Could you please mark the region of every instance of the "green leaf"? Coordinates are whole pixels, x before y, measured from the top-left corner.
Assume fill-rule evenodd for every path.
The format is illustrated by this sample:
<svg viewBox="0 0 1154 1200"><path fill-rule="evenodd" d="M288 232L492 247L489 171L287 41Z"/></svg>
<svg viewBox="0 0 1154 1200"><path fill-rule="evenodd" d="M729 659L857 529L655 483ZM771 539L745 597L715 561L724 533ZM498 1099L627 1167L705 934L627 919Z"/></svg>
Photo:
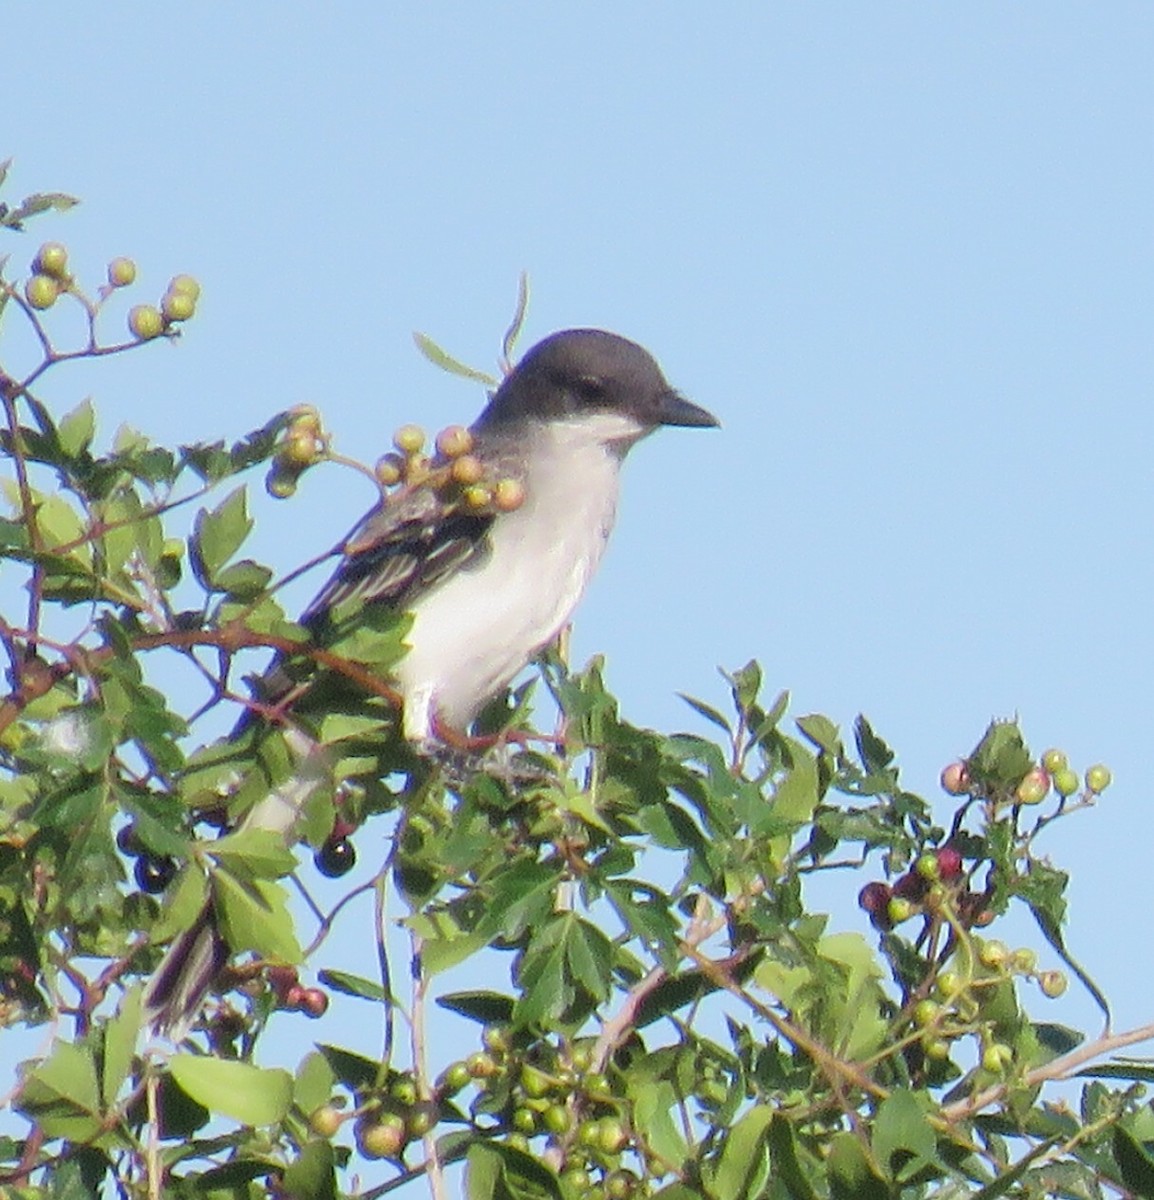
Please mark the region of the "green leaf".
<svg viewBox="0 0 1154 1200"><path fill-rule="evenodd" d="M655 1077L655 1072L648 1069L648 1064L629 1069L626 1081L627 1093L634 1107L634 1119L639 1129L643 1130L648 1150L660 1158L670 1170L680 1171L688 1159L688 1150L683 1132L673 1115L680 1108L680 1097L670 1081Z"/></svg>
<svg viewBox="0 0 1154 1200"><path fill-rule="evenodd" d="M279 1122L287 1113L292 1101L293 1079L288 1072L279 1068L259 1068L243 1062L189 1054L176 1054L168 1061L171 1074L178 1084L188 1095L208 1109L250 1126L262 1126Z"/></svg>
<svg viewBox="0 0 1154 1200"><path fill-rule="evenodd" d="M380 1002L386 999L386 994L380 983L338 970L326 969L319 972L318 978L321 983L335 991L348 995L376 1002Z"/></svg>
<svg viewBox="0 0 1154 1200"><path fill-rule="evenodd" d="M90 399L85 399L82 403L65 415L58 423L57 433L61 450L67 457L74 458L89 447L95 432L95 412Z"/></svg>
<svg viewBox="0 0 1154 1200"><path fill-rule="evenodd" d="M1016 721L992 721L980 742L967 761L971 777L989 786L1008 788L1015 787L1031 768L1033 762Z"/></svg>
<svg viewBox="0 0 1154 1200"><path fill-rule="evenodd" d="M227 941L234 950L252 950L269 959L289 964L300 963L303 953L296 937L284 889L274 882L259 878L244 880L222 867L211 875L211 885L216 911Z"/></svg>
<svg viewBox="0 0 1154 1200"><path fill-rule="evenodd" d="M502 342L502 353L506 362L512 361L515 344L520 334L529 303L529 280L527 272L521 270L518 281L518 296L514 315L504 335Z"/></svg>
<svg viewBox="0 0 1154 1200"><path fill-rule="evenodd" d="M796 724L803 734L821 750L831 754L837 754L841 748L840 736L836 724L822 714L810 714L796 719Z"/></svg>
<svg viewBox="0 0 1154 1200"><path fill-rule="evenodd" d="M895 1090L879 1107L874 1122L872 1142L874 1154L880 1164L891 1172L899 1181L907 1179L926 1165L938 1165L936 1137L929 1123L926 1111L913 1092L906 1090Z"/></svg>
<svg viewBox="0 0 1154 1200"><path fill-rule="evenodd" d="M351 1089L357 1090L374 1086L377 1082L381 1064L356 1053L333 1045L320 1044L317 1048L338 1079Z"/></svg>
<svg viewBox="0 0 1154 1200"><path fill-rule="evenodd" d="M774 1114L768 1136L768 1143L775 1175L786 1187L790 1200L819 1200L819 1195L806 1175L800 1161L792 1122L779 1114Z"/></svg>
<svg viewBox="0 0 1154 1200"><path fill-rule="evenodd" d="M486 373L467 366L451 356L429 337L423 333L414 331L413 337L416 347L425 358L438 368L450 373L481 383L487 387L496 387L498 382L494 377Z"/></svg>
<svg viewBox="0 0 1154 1200"><path fill-rule="evenodd" d="M208 590L222 590L217 581L218 574L230 558L234 555L251 531L253 521L247 516L246 493L244 487L233 490L214 510L201 509L194 518L193 532L189 540L191 563L198 582Z"/></svg>
<svg viewBox="0 0 1154 1200"><path fill-rule="evenodd" d="M844 1132L835 1134L830 1140L827 1167L832 1200L893 1200L893 1194L887 1183L877 1175L867 1157L864 1149L854 1133Z"/></svg>
<svg viewBox="0 0 1154 1200"><path fill-rule="evenodd" d="M1154 1160L1140 1141L1119 1124L1112 1130L1112 1150L1124 1182L1130 1192L1147 1200L1154 1198Z"/></svg>
<svg viewBox="0 0 1154 1200"><path fill-rule="evenodd" d="M514 1001L511 997L491 991L471 991L448 994L437 998L436 1002L439 1006L483 1024L503 1024L512 1020Z"/></svg>
<svg viewBox="0 0 1154 1200"><path fill-rule="evenodd" d="M297 1157L286 1166L280 1190L281 1194L294 1200L336 1200L337 1190L335 1170L336 1166L334 1148L330 1141L319 1138L314 1138L302 1146Z"/></svg>
<svg viewBox="0 0 1154 1200"><path fill-rule="evenodd" d="M680 698L699 715L720 729L728 736L731 732L730 725L726 718L715 708L685 693L677 693Z"/></svg>
<svg viewBox="0 0 1154 1200"><path fill-rule="evenodd" d="M236 832L228 834L208 844L205 849L215 858L227 862L230 870L236 871L241 870L255 878L275 879L290 874L296 867L296 857L285 844L283 836L271 830L255 828L243 828Z"/></svg>
<svg viewBox="0 0 1154 1200"><path fill-rule="evenodd" d="M132 1066L136 1044L141 1028L141 1003L143 990L142 986L136 986L126 993L115 1016L109 1020L104 1030L104 1049L101 1076L101 1094L103 1105L107 1109L114 1105L124 1084L128 1079Z"/></svg>
<svg viewBox="0 0 1154 1200"><path fill-rule="evenodd" d="M764 1183L768 1167L767 1136L774 1110L766 1105L755 1105L731 1127L725 1139L721 1155L712 1179L711 1190L719 1200L747 1200L759 1194Z"/></svg>
<svg viewBox="0 0 1154 1200"><path fill-rule="evenodd" d="M83 1142L93 1141L100 1135L103 1126L96 1065L88 1046L59 1041L54 1047L51 1056L29 1072L21 1092L20 1109L33 1115L48 1137L61 1137Z"/></svg>
<svg viewBox="0 0 1154 1200"><path fill-rule="evenodd" d="M302 1112L309 1114L330 1100L333 1091L337 1081L334 1070L323 1054L315 1050L309 1052L302 1061L294 1081L293 1090L293 1102Z"/></svg>

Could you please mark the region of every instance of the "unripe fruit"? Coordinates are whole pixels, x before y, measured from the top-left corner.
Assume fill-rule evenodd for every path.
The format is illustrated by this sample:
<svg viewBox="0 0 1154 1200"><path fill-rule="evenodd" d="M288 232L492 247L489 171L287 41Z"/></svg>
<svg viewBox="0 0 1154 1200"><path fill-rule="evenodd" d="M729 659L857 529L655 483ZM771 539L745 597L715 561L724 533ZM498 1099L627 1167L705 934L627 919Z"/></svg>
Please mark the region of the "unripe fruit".
<svg viewBox="0 0 1154 1200"><path fill-rule="evenodd" d="M524 486L519 480L512 478L503 478L498 480L493 490L493 504L500 512L509 512L514 511L523 505L526 494Z"/></svg>
<svg viewBox="0 0 1154 1200"><path fill-rule="evenodd" d="M297 489L299 476L298 472L283 468L281 464L275 464L266 477L265 484L266 490L270 496L279 499L286 499L294 495Z"/></svg>
<svg viewBox="0 0 1154 1200"><path fill-rule="evenodd" d="M42 245L36 255L33 266L35 271L62 281L67 277L68 252L65 246L57 242L47 242Z"/></svg>
<svg viewBox="0 0 1154 1200"><path fill-rule="evenodd" d="M162 299L161 310L166 321L175 322L189 320L195 313L196 301L192 296L183 292L174 292L168 291Z"/></svg>
<svg viewBox="0 0 1154 1200"><path fill-rule="evenodd" d="M408 455L416 454L420 452L425 442L425 433L420 427L414 424L409 424L400 427L394 432L393 443L397 450Z"/></svg>
<svg viewBox="0 0 1154 1200"><path fill-rule="evenodd" d="M405 1117L406 1132L410 1138L420 1138L425 1136L435 1125L437 1121L437 1111L436 1106L427 1102L422 1102L411 1109Z"/></svg>
<svg viewBox="0 0 1154 1200"><path fill-rule="evenodd" d="M1050 790L1051 778L1044 768L1034 768L1023 777L1016 790L1015 797L1018 803L1025 805L1034 805L1042 802Z"/></svg>
<svg viewBox="0 0 1154 1200"><path fill-rule="evenodd" d="M1033 949L1027 948L1020 948L1013 951L1011 958L1011 965L1015 971L1025 974L1031 974L1036 970L1038 959L1037 953Z"/></svg>
<svg viewBox="0 0 1154 1200"><path fill-rule="evenodd" d="M913 1010L913 1020L918 1026L923 1028L934 1023L943 1012L942 1006L929 998L918 1001Z"/></svg>
<svg viewBox="0 0 1154 1200"><path fill-rule="evenodd" d="M912 901L900 896L894 896L888 901L886 912L892 924L899 924L910 918L915 913L915 906Z"/></svg>
<svg viewBox="0 0 1154 1200"><path fill-rule="evenodd" d="M356 851L351 841L346 837L336 838L330 837L315 854L314 863L321 874L329 878L337 878L347 874L356 864Z"/></svg>
<svg viewBox="0 0 1154 1200"><path fill-rule="evenodd" d="M997 969L1003 967L1009 959L1011 953L1003 941L992 939L982 943L979 949L979 959L984 966L991 969Z"/></svg>
<svg viewBox="0 0 1154 1200"><path fill-rule="evenodd" d="M509 1031L505 1026L497 1025L489 1025L482 1030L482 1043L486 1049L496 1054L504 1054L508 1053L512 1045Z"/></svg>
<svg viewBox="0 0 1154 1200"><path fill-rule="evenodd" d="M950 1044L948 1040L941 1038L930 1038L923 1041L923 1050L927 1058L936 1061L942 1061L948 1058L950 1053Z"/></svg>
<svg viewBox="0 0 1154 1200"><path fill-rule="evenodd" d="M613 1171L604 1179L604 1191L606 1200L628 1200L633 1194L638 1181L633 1172L622 1169Z"/></svg>
<svg viewBox="0 0 1154 1200"><path fill-rule="evenodd" d="M536 1098L543 1097L554 1089L554 1081L550 1075L530 1064L524 1064L521 1069L520 1078L521 1086L527 1096Z"/></svg>
<svg viewBox="0 0 1154 1200"><path fill-rule="evenodd" d="M962 855L955 847L945 846L938 849L936 853L940 878L948 881L956 878L962 873L963 865Z"/></svg>
<svg viewBox="0 0 1154 1200"><path fill-rule="evenodd" d="M459 1061L450 1065L443 1073L438 1081L437 1090L447 1095L452 1095L463 1089L470 1081L472 1077L466 1063Z"/></svg>
<svg viewBox="0 0 1154 1200"><path fill-rule="evenodd" d="M164 332L164 319L161 313L155 306L142 304L133 307L128 314L128 327L131 333L141 341L153 339Z"/></svg>
<svg viewBox="0 0 1154 1200"><path fill-rule="evenodd" d="M465 454L454 460L450 469L450 477L456 483L463 486L468 486L476 484L484 477L484 467L478 458L471 454Z"/></svg>
<svg viewBox="0 0 1154 1200"><path fill-rule="evenodd" d="M480 485L466 487L463 493L463 499L469 507L480 509L487 507L492 499L492 492L487 488Z"/></svg>
<svg viewBox="0 0 1154 1200"><path fill-rule="evenodd" d="M497 1064L491 1055L486 1052L474 1052L466 1061L467 1071L473 1079L488 1078L494 1075L498 1069Z"/></svg>
<svg viewBox="0 0 1154 1200"><path fill-rule="evenodd" d="M981 1062L984 1069L995 1074L1001 1074L1011 1066L1013 1061L1013 1053L1011 1048L1003 1043L994 1042L986 1046L983 1051Z"/></svg>
<svg viewBox="0 0 1154 1200"><path fill-rule="evenodd" d="M596 1144L605 1155L614 1155L620 1153L628 1143L627 1135L620 1121L614 1118L606 1117L598 1121L599 1129Z"/></svg>
<svg viewBox="0 0 1154 1200"><path fill-rule="evenodd" d="M611 1088L607 1076L601 1072L587 1073L582 1081L582 1090L587 1097L605 1099L611 1095Z"/></svg>
<svg viewBox="0 0 1154 1200"><path fill-rule="evenodd" d="M1055 790L1063 797L1067 797L1077 792L1079 785L1078 775L1072 770L1067 768L1054 773L1053 782Z"/></svg>
<svg viewBox="0 0 1154 1200"><path fill-rule="evenodd" d="M60 286L56 279L42 273L32 274L25 285L24 292L26 300L31 307L38 310L44 310L52 306L58 298L60 293Z"/></svg>
<svg viewBox="0 0 1154 1200"><path fill-rule="evenodd" d="M940 780L943 790L952 795L961 795L967 792L969 785L969 776L966 764L959 760L947 765L941 773Z"/></svg>
<svg viewBox="0 0 1154 1200"><path fill-rule="evenodd" d="M404 461L400 456L390 453L378 460L374 468L374 472L378 481L385 486L392 486L400 482L404 476Z"/></svg>
<svg viewBox="0 0 1154 1200"><path fill-rule="evenodd" d="M126 257L117 257L110 261L107 268L107 277L109 285L114 288L118 288L131 285L136 279L137 269L133 260Z"/></svg>
<svg viewBox="0 0 1154 1200"><path fill-rule="evenodd" d="M1058 998L1067 990L1068 984L1067 978L1063 972L1055 970L1049 970L1041 973L1038 977L1039 986L1044 995L1050 998Z"/></svg>
<svg viewBox="0 0 1154 1200"><path fill-rule="evenodd" d="M1085 779L1087 789L1094 793L1099 793L1105 790L1110 784L1112 780L1112 775L1108 767L1102 764L1097 764L1087 769Z"/></svg>
<svg viewBox="0 0 1154 1200"><path fill-rule="evenodd" d="M439 432L435 441L436 448L440 454L447 458L454 459L469 453L473 446L473 436L467 428L459 425L455 425L447 427Z"/></svg>
<svg viewBox="0 0 1154 1200"><path fill-rule="evenodd" d="M528 1137L524 1133L517 1131L513 1131L506 1136L505 1141L506 1145L523 1153L529 1153L530 1149L530 1145Z"/></svg>
<svg viewBox="0 0 1154 1200"><path fill-rule="evenodd" d="M181 294L190 297L194 304L199 299L201 292L200 284L195 278L187 274L179 274L170 280L167 290L169 294Z"/></svg>
<svg viewBox="0 0 1154 1200"><path fill-rule="evenodd" d="M936 853L924 853L916 860L915 869L921 877L928 880L935 881L940 878L940 867Z"/></svg>
<svg viewBox="0 0 1154 1200"><path fill-rule="evenodd" d="M1059 749L1051 748L1043 753L1041 760L1043 766L1051 775L1067 767L1069 762L1066 753Z"/></svg>
<svg viewBox="0 0 1154 1200"><path fill-rule="evenodd" d="M572 1116L569 1110L562 1104L552 1104L543 1113L542 1122L546 1130L555 1135L562 1135L568 1132L572 1125Z"/></svg>
<svg viewBox="0 0 1154 1200"><path fill-rule="evenodd" d="M519 1107L512 1113L511 1124L513 1129L524 1134L530 1135L536 1132L537 1122L536 1114L530 1109L526 1107Z"/></svg>
<svg viewBox="0 0 1154 1200"><path fill-rule="evenodd" d="M386 1114L378 1120L371 1120L359 1122L356 1128L356 1140L358 1148L365 1158L396 1158L404 1147L407 1139L404 1120L396 1114Z"/></svg>
<svg viewBox="0 0 1154 1200"><path fill-rule="evenodd" d="M952 971L943 971L938 977L935 985L938 995L947 1000L956 996L964 989L964 981L959 973Z"/></svg>
<svg viewBox="0 0 1154 1200"><path fill-rule="evenodd" d="M277 460L296 471L300 471L316 463L322 452L322 446L311 432L292 429L277 453Z"/></svg>
<svg viewBox="0 0 1154 1200"><path fill-rule="evenodd" d="M314 1133L323 1138L332 1138L338 1132L346 1117L335 1105L327 1104L316 1109L309 1118L310 1127Z"/></svg>

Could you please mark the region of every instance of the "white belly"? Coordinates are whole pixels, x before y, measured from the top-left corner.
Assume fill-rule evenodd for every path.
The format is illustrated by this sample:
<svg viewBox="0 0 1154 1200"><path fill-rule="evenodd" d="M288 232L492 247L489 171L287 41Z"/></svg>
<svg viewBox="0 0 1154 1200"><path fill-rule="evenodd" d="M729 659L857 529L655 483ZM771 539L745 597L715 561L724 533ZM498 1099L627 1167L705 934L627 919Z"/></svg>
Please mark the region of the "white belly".
<svg viewBox="0 0 1154 1200"><path fill-rule="evenodd" d="M527 500L521 509L497 517L491 532L491 553L472 568L461 569L415 604L409 651L396 670L405 701L404 736L416 740L432 737L434 714L456 731L465 729L479 709L520 671L539 649L548 644L568 621L598 565L615 516L619 457L602 445L576 445L558 435L556 448L563 460L561 465L548 453L540 457L526 481Z"/></svg>

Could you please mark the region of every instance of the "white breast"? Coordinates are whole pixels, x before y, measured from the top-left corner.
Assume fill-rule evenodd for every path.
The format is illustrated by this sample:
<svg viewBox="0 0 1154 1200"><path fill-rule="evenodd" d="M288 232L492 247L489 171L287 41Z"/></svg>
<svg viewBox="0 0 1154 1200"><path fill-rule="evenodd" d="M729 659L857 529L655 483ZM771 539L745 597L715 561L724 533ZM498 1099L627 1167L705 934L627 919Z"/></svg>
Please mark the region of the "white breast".
<svg viewBox="0 0 1154 1200"><path fill-rule="evenodd" d="M453 729L464 730L479 709L517 674L536 652L551 641L569 619L599 563L615 517L622 441L634 440L642 430L627 418L603 414L552 424L541 437L526 479L526 502L519 510L498 516L491 532L491 553L476 566L460 570L416 603L409 652L397 667L398 682L405 698L404 733L409 739L431 738L434 713Z"/></svg>

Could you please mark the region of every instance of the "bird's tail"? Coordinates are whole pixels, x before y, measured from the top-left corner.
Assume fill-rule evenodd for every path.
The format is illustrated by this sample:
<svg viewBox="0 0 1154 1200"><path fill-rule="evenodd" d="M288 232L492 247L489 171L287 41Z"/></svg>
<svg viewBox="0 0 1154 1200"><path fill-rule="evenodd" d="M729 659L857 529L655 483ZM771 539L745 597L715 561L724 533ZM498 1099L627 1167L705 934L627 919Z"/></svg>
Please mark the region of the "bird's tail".
<svg viewBox="0 0 1154 1200"><path fill-rule="evenodd" d="M220 929L211 899L203 907L194 922L171 943L145 988L143 1003L147 1025L153 1033L179 1042L189 1030L215 979L229 959L231 951ZM293 730L288 741L296 759L296 769L291 777L257 803L247 814L239 828L267 830L283 837L287 846L297 841L296 826L309 799L321 786L332 786L331 762L321 746L299 730Z"/></svg>
<svg viewBox="0 0 1154 1200"><path fill-rule="evenodd" d="M178 1041L188 1032L214 980L229 958L229 949L218 927L212 906L209 902L201 911L194 923L171 943L146 987L143 1000L144 1016L153 1033Z"/></svg>

